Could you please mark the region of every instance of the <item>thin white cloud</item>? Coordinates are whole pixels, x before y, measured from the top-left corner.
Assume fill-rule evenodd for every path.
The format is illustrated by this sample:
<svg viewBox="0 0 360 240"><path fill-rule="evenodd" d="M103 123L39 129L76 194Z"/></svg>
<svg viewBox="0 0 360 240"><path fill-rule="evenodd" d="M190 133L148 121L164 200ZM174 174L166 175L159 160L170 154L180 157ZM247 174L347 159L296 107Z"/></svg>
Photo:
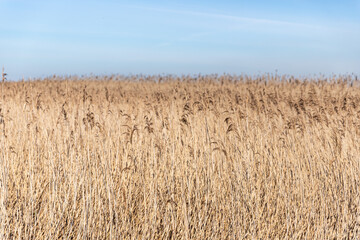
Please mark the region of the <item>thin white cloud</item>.
<svg viewBox="0 0 360 240"><path fill-rule="evenodd" d="M200 38L212 35L218 33L216 32L199 32L197 33L191 34L186 36L179 39L179 41L192 41L197 39Z"/></svg>
<svg viewBox="0 0 360 240"><path fill-rule="evenodd" d="M297 27L313 28L311 29L317 28L321 28L321 26L307 24L288 21L274 20L270 19L258 18L243 17L226 14L211 13L207 12L193 11L179 10L164 8L145 7L141 6L134 6L135 8L147 10L151 11L155 11L169 13L173 13L186 15L199 16L221 19L226 20L230 20L254 24L274 25L278 26Z"/></svg>
<svg viewBox="0 0 360 240"><path fill-rule="evenodd" d="M301 28L303 29L312 30L321 28L324 29L324 27L313 25L306 24L287 21L274 20L261 18L256 18L242 17L226 14L211 13L205 12L196 11L178 10L166 8L150 7L135 5L137 6L127 6L137 9L148 11L153 11L165 13L170 13L183 15L216 19L221 20L229 20L235 23L243 23L247 24L254 25L254 27L261 26L263 30L263 28L270 27L277 27L289 29L297 29ZM175 39L170 42L163 42L157 45L157 47L171 46L175 42L191 41L195 41L204 37L214 35L219 33L219 29L215 31L203 31L191 34ZM238 30L238 26L234 26L225 28L220 31ZM239 27L243 29L243 26Z"/></svg>

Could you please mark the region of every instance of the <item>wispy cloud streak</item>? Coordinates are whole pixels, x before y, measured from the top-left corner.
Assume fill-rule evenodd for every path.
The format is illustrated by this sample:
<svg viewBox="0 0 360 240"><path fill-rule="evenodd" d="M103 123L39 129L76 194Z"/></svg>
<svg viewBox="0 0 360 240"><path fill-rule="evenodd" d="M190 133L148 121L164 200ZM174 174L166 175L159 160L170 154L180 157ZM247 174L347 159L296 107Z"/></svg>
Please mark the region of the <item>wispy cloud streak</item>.
<svg viewBox="0 0 360 240"><path fill-rule="evenodd" d="M168 13L172 13L185 15L200 16L211 18L221 19L225 20L229 20L254 24L271 25L281 26L294 27L302 27L314 29L317 28L321 28L321 26L294 22L268 19L260 18L247 17L243 17L226 14L213 13L197 11L178 10L165 8L144 7L142 6L135 6L135 8L153 11Z"/></svg>

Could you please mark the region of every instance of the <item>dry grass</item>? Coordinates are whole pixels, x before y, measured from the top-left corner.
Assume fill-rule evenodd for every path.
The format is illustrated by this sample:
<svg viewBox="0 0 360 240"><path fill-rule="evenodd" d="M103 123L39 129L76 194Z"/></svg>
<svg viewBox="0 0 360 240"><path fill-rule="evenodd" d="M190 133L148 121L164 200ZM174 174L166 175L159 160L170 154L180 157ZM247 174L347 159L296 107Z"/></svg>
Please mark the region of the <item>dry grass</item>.
<svg viewBox="0 0 360 240"><path fill-rule="evenodd" d="M328 80L279 80L272 76L253 78L222 76L204 76L196 80L186 77L179 79L168 77L129 78L118 81L115 76L99 79L49 79L27 82L5 82L0 112L0 131L1 137L0 166L0 231L2 239L25 238L34 239L77 238L123 239L359 239L360 232L360 90L358 81L350 82L349 77L338 77Z"/></svg>

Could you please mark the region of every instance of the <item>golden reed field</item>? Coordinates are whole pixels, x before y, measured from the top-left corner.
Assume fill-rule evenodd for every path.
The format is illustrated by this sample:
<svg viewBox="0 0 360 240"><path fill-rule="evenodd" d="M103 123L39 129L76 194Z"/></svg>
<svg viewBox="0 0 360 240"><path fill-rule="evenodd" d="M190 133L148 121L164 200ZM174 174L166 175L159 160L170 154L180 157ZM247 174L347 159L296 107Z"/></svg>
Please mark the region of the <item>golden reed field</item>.
<svg viewBox="0 0 360 240"><path fill-rule="evenodd" d="M3 82L1 88L0 133L0 239L314 239L360 239L360 83L351 76L338 76L328 79L298 79L266 75L257 77L213 76L186 77L158 76L64 78L56 77L35 81Z"/></svg>

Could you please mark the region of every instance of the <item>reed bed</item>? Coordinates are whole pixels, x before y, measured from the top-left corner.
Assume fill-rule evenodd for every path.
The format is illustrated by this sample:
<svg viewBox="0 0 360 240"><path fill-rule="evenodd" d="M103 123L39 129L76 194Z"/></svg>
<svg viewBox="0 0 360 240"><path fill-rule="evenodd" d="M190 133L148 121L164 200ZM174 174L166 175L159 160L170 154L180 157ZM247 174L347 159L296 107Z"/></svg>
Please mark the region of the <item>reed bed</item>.
<svg viewBox="0 0 360 240"><path fill-rule="evenodd" d="M191 77L164 76L53 77L40 80L2 83L2 98L0 110L0 231L2 239L261 239L360 239L360 84L353 76L335 76L331 78L296 79L288 76L265 75L256 77L216 75Z"/></svg>

